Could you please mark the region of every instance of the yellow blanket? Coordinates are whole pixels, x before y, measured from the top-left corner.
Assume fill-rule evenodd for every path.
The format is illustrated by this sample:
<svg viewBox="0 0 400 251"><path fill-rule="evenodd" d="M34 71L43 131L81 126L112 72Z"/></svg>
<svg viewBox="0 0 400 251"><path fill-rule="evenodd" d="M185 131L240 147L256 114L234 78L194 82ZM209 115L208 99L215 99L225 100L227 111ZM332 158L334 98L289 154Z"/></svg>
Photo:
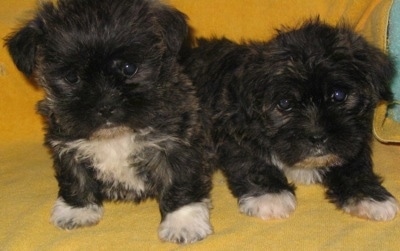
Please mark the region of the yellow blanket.
<svg viewBox="0 0 400 251"><path fill-rule="evenodd" d="M67 232L56 228L49 223L49 215L57 194L57 183L53 176L52 164L48 152L42 145L42 120L35 112L35 103L42 97L42 92L29 83L15 68L5 49L0 46L0 250L174 250L178 249L197 250L398 250L400 246L400 216L390 222L373 222L355 218L341 212L325 200L323 188L319 186L298 186L297 192L298 206L295 212L289 219L264 221L239 214L236 201L230 194L225 181L220 173L215 174L212 194L213 206L211 218L215 233L199 243L183 246L159 242L157 235L157 229L160 219L157 203L151 200L138 205L127 203L106 203L104 219L96 226ZM273 34L276 27L298 25L302 19L318 15L331 24L343 19L351 23L373 43L385 49L388 14L392 1L388 0L212 0L170 0L169 2L189 16L191 25L198 36L224 35L232 39L269 39ZM400 174L399 161L400 149L399 145L386 145L375 141L374 148L375 172L386 178L384 184L396 197L400 199ZM0 37L4 37L35 7L37 0L12 1L0 0ZM385 117L385 105L376 112L375 131L383 141L400 140L400 130L397 124Z"/></svg>

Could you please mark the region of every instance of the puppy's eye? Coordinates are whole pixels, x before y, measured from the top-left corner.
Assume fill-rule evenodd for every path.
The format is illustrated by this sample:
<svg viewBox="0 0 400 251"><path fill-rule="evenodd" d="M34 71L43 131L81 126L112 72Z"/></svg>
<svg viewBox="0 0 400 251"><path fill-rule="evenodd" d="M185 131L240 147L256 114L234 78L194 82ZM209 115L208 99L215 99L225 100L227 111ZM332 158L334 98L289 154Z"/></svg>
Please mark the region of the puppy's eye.
<svg viewBox="0 0 400 251"><path fill-rule="evenodd" d="M279 100L279 101L277 105L280 110L286 111L290 111L292 108L292 102L288 99L283 99Z"/></svg>
<svg viewBox="0 0 400 251"><path fill-rule="evenodd" d="M126 63L122 65L122 73L124 76L129 78L136 74L136 73L138 69L135 64Z"/></svg>
<svg viewBox="0 0 400 251"><path fill-rule="evenodd" d="M346 100L347 99L347 95L345 91L338 89L337 89L333 91L331 95L331 100L334 102L342 102Z"/></svg>
<svg viewBox="0 0 400 251"><path fill-rule="evenodd" d="M73 72L71 73L70 73L65 76L65 80L70 83L73 84L75 84L79 82L80 80L79 76L75 73Z"/></svg>

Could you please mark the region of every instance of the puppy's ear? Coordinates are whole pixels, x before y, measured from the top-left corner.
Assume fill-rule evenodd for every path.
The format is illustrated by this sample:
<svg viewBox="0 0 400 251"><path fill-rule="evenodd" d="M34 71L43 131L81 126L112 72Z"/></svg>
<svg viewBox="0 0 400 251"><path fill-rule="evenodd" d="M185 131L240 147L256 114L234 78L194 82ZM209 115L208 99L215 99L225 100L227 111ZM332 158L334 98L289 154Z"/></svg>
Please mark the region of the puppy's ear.
<svg viewBox="0 0 400 251"><path fill-rule="evenodd" d="M371 86L376 98L379 100L385 100L390 101L392 98L392 93L390 89L390 83L395 73L395 69L394 64L390 57L380 50L369 43L361 36L351 31L347 27L341 30L343 31L342 36L347 38L350 43L348 47L352 52L355 67L359 69L365 75L367 80Z"/></svg>
<svg viewBox="0 0 400 251"><path fill-rule="evenodd" d="M389 56L385 54L376 48L372 47L373 48L369 48L369 79L370 83L378 96L378 98L382 100L391 101L393 97L392 90L391 92L390 85L391 81L395 73L395 68L394 63Z"/></svg>
<svg viewBox="0 0 400 251"><path fill-rule="evenodd" d="M40 20L33 20L19 30L9 35L5 40L5 44L17 68L23 73L27 76L29 76L32 74L34 66L37 47L42 41L43 37L43 31L40 27Z"/></svg>
<svg viewBox="0 0 400 251"><path fill-rule="evenodd" d="M177 55L180 50L182 45L186 38L188 33L188 26L186 20L187 16L174 8L168 6L162 5L156 7L156 15L158 22L162 28L162 32L165 40L167 44L168 48L172 55Z"/></svg>

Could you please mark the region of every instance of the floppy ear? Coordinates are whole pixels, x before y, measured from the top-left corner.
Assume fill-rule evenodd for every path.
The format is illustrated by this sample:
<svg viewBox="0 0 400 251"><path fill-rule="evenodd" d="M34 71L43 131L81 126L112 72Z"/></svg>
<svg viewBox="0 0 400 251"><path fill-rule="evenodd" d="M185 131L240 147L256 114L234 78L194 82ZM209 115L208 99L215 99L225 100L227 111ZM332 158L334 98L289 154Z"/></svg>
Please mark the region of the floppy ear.
<svg viewBox="0 0 400 251"><path fill-rule="evenodd" d="M167 44L168 48L172 55L177 55L180 50L182 45L186 38L188 33L188 26L186 20L187 16L181 12L169 6L162 5L156 7L156 17L162 29L163 36Z"/></svg>
<svg viewBox="0 0 400 251"><path fill-rule="evenodd" d="M388 101L392 101L393 97L392 92L390 88L390 84L395 73L395 68L394 63L389 56L375 48L370 48L369 69L369 79L370 83L378 95L380 99Z"/></svg>
<svg viewBox="0 0 400 251"><path fill-rule="evenodd" d="M35 62L36 50L38 45L40 44L43 37L43 31L39 27L39 22L33 20L19 30L9 35L5 40L5 44L17 68L27 76L29 76L32 74Z"/></svg>
<svg viewBox="0 0 400 251"><path fill-rule="evenodd" d="M361 36L352 32L348 31L352 42L350 48L353 52L353 57L355 61L356 67L360 69L366 76L366 79L374 91L377 99L376 101L380 100L384 100L391 101L392 97L392 93L390 89L390 83L395 73L395 69L394 64L390 57L380 50L369 43Z"/></svg>

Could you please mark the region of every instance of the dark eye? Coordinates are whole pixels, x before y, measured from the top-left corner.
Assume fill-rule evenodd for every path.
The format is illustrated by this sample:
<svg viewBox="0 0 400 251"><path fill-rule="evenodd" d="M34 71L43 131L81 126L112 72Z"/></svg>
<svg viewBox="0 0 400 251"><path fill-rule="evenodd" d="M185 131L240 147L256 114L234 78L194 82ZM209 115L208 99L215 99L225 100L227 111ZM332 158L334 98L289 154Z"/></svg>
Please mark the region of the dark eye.
<svg viewBox="0 0 400 251"><path fill-rule="evenodd" d="M286 111L290 111L292 108L292 102L288 99L281 99L280 101L279 99L278 105L277 105L279 109Z"/></svg>
<svg viewBox="0 0 400 251"><path fill-rule="evenodd" d="M134 64L126 63L124 65L123 63L122 70L122 74L126 77L131 77L136 74L136 73L138 69Z"/></svg>
<svg viewBox="0 0 400 251"><path fill-rule="evenodd" d="M347 95L345 91L338 89L337 89L333 91L331 95L331 98L333 102L342 102L346 100L347 99Z"/></svg>
<svg viewBox="0 0 400 251"><path fill-rule="evenodd" d="M79 82L80 80L79 76L74 72L72 72L70 73L65 76L65 80L70 83L73 84L75 84Z"/></svg>

